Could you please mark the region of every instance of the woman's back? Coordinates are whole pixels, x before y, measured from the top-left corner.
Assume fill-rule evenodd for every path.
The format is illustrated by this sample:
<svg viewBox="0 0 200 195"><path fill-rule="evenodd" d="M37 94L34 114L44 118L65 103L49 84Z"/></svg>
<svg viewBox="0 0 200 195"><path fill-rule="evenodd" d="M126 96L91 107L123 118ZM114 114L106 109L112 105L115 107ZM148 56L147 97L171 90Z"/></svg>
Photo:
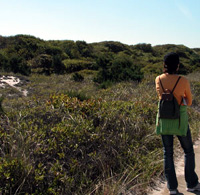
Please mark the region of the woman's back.
<svg viewBox="0 0 200 195"><path fill-rule="evenodd" d="M187 105L189 105L189 107L192 103L192 96L190 88L190 86L189 82L185 77L181 76L181 78L178 83L173 93L179 104L181 104L182 100L183 97L187 99ZM155 81L156 85L156 90L158 94L160 100L163 91L160 83L159 78L159 76L163 85L164 89L169 89L171 92L175 84L178 79L179 75L175 74L171 74L165 73L161 75L156 77Z"/></svg>

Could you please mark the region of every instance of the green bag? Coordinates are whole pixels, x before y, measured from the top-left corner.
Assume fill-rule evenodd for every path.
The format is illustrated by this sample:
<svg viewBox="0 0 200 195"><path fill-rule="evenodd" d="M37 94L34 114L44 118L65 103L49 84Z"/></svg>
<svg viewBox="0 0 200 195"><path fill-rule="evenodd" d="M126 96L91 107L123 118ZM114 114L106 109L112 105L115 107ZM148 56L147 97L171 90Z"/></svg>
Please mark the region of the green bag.
<svg viewBox="0 0 200 195"><path fill-rule="evenodd" d="M180 109L180 120L178 119L160 119L159 117L159 113L157 113L156 122L156 134L161 135L172 135L185 136L187 135L188 125L188 120L187 107L186 105L182 106L181 104ZM158 109L159 107L159 102L158 104Z"/></svg>

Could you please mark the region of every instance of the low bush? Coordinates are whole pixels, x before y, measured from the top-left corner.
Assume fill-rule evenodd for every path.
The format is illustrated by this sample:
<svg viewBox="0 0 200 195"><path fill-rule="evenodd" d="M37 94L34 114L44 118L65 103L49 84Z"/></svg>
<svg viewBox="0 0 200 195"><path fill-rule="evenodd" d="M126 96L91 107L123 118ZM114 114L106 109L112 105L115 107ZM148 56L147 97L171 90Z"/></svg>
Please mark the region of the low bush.
<svg viewBox="0 0 200 195"><path fill-rule="evenodd" d="M70 98L74 98L75 97L79 100L81 101L88 100L91 98L85 94L85 93L77 91L71 90L64 93L64 94L70 97Z"/></svg>
<svg viewBox="0 0 200 195"><path fill-rule="evenodd" d="M1 96L0 99L0 114L3 114L4 112L2 104L3 102L4 97Z"/></svg>
<svg viewBox="0 0 200 195"><path fill-rule="evenodd" d="M72 76L73 80L77 82L80 82L84 80L84 77L79 73L74 73Z"/></svg>
<svg viewBox="0 0 200 195"><path fill-rule="evenodd" d="M13 194L18 191L33 194L74 194L72 193L81 194L88 193L93 187L97 183L104 180L106 176L119 173L128 167L133 167L134 171L132 177L134 177L138 174L144 175L148 163L151 159L151 153L155 148L159 148L161 145L160 141L154 136L146 137L151 134L154 121L154 115L152 115L155 109L153 105L146 105L145 102L138 102L132 103L119 101L113 102L107 102L100 99L94 99L80 100L75 97L70 97L67 95L62 94L51 96L45 107L38 106L24 111L17 115L13 112L9 117L12 122L9 128L6 127L6 121L1 120L1 128L0 135L3 141L1 152L1 172L6 174L0 175L1 186L0 190L7 193L12 185ZM20 175L13 173L20 173L24 173ZM144 182L141 176L141 182ZM151 170L156 167L154 165ZM134 185L136 181L131 184Z"/></svg>
<svg viewBox="0 0 200 195"><path fill-rule="evenodd" d="M69 73L75 72L78 71L85 69L94 69L95 65L95 62L86 60L74 59L67 59L63 61L65 68L66 72Z"/></svg>
<svg viewBox="0 0 200 195"><path fill-rule="evenodd" d="M95 82L102 83L109 81L113 82L128 81L132 80L141 81L142 77L143 79L143 74L141 71L141 66L140 68L137 64L136 66L133 61L128 55L124 54L119 54L112 59L112 56L100 56L97 60L97 64L98 64L100 68L98 73L96 77L94 79Z"/></svg>

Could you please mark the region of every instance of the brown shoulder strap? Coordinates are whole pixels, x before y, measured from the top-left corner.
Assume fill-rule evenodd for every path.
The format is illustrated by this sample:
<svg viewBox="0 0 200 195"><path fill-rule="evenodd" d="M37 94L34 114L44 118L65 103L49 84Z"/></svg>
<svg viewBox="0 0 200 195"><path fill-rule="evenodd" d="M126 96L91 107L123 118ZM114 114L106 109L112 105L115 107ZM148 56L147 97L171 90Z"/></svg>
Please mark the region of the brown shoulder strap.
<svg viewBox="0 0 200 195"><path fill-rule="evenodd" d="M180 75L176 82L171 92L172 94L175 89L178 83L181 78L181 77ZM159 80L162 88L164 93L164 90L165 92L163 85L161 81L160 77L159 75Z"/></svg>
<svg viewBox="0 0 200 195"><path fill-rule="evenodd" d="M172 91L172 94L175 89L181 77L180 75Z"/></svg>
<svg viewBox="0 0 200 195"><path fill-rule="evenodd" d="M161 81L160 77L159 75L159 80L162 88L164 93L164 91L165 91Z"/></svg>

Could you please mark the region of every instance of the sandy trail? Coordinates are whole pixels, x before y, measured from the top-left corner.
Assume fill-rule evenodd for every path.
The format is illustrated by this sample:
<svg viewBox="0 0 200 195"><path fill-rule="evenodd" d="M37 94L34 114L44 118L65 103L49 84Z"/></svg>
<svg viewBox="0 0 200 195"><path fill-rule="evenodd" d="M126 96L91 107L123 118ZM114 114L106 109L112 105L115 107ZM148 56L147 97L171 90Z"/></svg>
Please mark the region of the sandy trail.
<svg viewBox="0 0 200 195"><path fill-rule="evenodd" d="M178 185L179 195L193 195L195 194L200 195L200 192L187 192L186 189L186 185L184 175L184 156L182 156L178 161L176 164L176 172L178 181ZM194 145L195 157L196 167L195 169L197 174L199 178L199 183L200 181L200 139L196 141ZM165 183L161 183L156 189L149 193L149 195L169 195L169 192L166 185L166 181Z"/></svg>
<svg viewBox="0 0 200 195"><path fill-rule="evenodd" d="M14 88L21 92L24 96L27 96L28 92L27 90L22 90L22 88L20 87L15 86L21 82L22 81L18 78L13 76L1 76L0 79L0 86L1 88L5 88L7 83L8 86L9 84L9 86Z"/></svg>

